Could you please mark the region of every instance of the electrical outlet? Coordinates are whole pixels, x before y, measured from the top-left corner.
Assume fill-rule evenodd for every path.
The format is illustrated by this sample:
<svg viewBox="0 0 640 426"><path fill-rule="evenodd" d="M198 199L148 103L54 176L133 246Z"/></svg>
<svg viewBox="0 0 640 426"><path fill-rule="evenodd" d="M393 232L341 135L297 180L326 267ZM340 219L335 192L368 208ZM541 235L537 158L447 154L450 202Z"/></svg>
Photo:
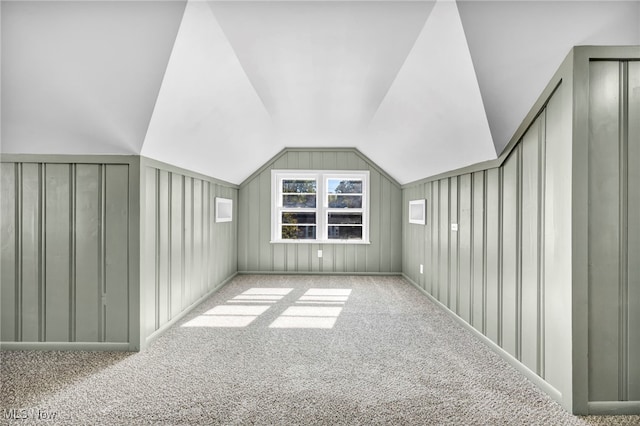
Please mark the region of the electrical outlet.
<svg viewBox="0 0 640 426"><path fill-rule="evenodd" d="M322 258L323 256L323 252L322 250L318 250L317 252L317 256L318 258Z"/></svg>
<svg viewBox="0 0 640 426"><path fill-rule="evenodd" d="M452 223L451 226L451 231L458 231L458 224L456 223Z"/></svg>
<svg viewBox="0 0 640 426"><path fill-rule="evenodd" d="M420 264L420 274L423 274L424 272L424 268L423 264Z"/></svg>

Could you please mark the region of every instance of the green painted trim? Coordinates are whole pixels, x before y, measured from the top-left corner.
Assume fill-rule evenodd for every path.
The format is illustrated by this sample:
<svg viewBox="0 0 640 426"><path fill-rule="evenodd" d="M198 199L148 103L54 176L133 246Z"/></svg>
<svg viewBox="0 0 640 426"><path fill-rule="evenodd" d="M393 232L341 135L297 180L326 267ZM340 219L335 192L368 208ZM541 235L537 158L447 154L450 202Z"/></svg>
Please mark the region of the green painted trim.
<svg viewBox="0 0 640 426"><path fill-rule="evenodd" d="M0 342L0 350L5 351L86 351L107 351L134 352L138 350L127 343L117 343L77 342Z"/></svg>
<svg viewBox="0 0 640 426"><path fill-rule="evenodd" d="M572 343L573 350L572 361L573 366L572 377L573 398L571 411L576 414L617 414L617 408L612 408L611 404L619 404L611 402L594 403L589 401L589 365L588 361L589 347L589 281L588 277L589 265L588 215L589 207L589 167L589 112L590 86L589 67L591 61L604 60L640 60L640 46L578 46L573 49L572 72L567 82L571 84L572 90L572 193ZM640 413L636 405L636 413Z"/></svg>
<svg viewBox="0 0 640 426"><path fill-rule="evenodd" d="M135 155L115 155L111 154L99 155L78 155L56 154L0 154L0 162L5 163L66 163L75 164L79 163L90 164L132 164L139 161L139 156Z"/></svg>
<svg viewBox="0 0 640 426"><path fill-rule="evenodd" d="M541 389L545 393L554 400L560 404L564 401L561 393L534 372L529 369L523 364L487 337L473 327L452 311L420 286L405 274L403 272L402 276L405 280L425 295L437 306L491 349L511 365L519 372Z"/></svg>
<svg viewBox="0 0 640 426"><path fill-rule="evenodd" d="M217 178L192 171L157 160L142 156L140 156L141 162L141 171L146 167L152 167L158 169L164 170L169 172L182 174L182 175L198 179L207 181L224 186L234 189L239 189L239 185L234 184Z"/></svg>
<svg viewBox="0 0 640 426"><path fill-rule="evenodd" d="M129 219L129 227L128 231L129 239L128 243L129 251L128 261L129 289L129 318L128 323L129 325L128 338L133 350L139 350L140 346L141 306L140 308L141 294L140 266L141 260L141 237L140 228L142 227L141 218L141 178L140 157L135 157L129 167Z"/></svg>
<svg viewBox="0 0 640 426"><path fill-rule="evenodd" d="M227 278L215 287L202 296L189 306L182 311L175 317L164 324L157 330L145 338L145 342L141 342L141 349L144 349L159 337L166 331L174 325L207 299L226 285L239 274L236 272Z"/></svg>
<svg viewBox="0 0 640 426"><path fill-rule="evenodd" d="M288 275L286 276L295 275L307 276L312 275L321 276L325 275L344 276L402 276L402 272L340 272L300 271L238 271L237 275Z"/></svg>
<svg viewBox="0 0 640 426"><path fill-rule="evenodd" d="M344 152L353 153L359 157L370 166L398 188L402 187L397 181L374 162L356 148L345 148L341 147L335 148L303 148L287 147L282 150L242 182L238 187L243 188L249 183L262 173L272 168L274 163L280 158L290 152Z"/></svg>
<svg viewBox="0 0 640 426"><path fill-rule="evenodd" d="M585 49L574 49L572 96L573 107L572 128L572 168L571 172L572 186L572 266L572 344L573 350L572 361L573 367L572 376L573 398L572 408L574 413L589 414L589 365L588 361L589 347L589 291L588 265L589 255L589 231L588 208L589 189L588 185L589 141L589 62Z"/></svg>
<svg viewBox="0 0 640 426"><path fill-rule="evenodd" d="M640 414L640 401L613 401L609 402L588 402L588 411L589 415L636 415Z"/></svg>

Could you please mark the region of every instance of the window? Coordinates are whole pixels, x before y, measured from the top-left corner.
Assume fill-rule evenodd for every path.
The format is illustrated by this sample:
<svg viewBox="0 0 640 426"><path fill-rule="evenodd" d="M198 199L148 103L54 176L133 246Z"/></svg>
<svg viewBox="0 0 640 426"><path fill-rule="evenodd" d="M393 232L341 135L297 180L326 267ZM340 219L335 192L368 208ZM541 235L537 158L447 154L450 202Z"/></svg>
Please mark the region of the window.
<svg viewBox="0 0 640 426"><path fill-rule="evenodd" d="M233 217L233 200L229 199L217 197L215 198L216 208L216 222L231 222Z"/></svg>
<svg viewBox="0 0 640 426"><path fill-rule="evenodd" d="M409 202L409 223L423 225L425 225L426 221L425 208L426 200L422 199L423 200L413 200Z"/></svg>
<svg viewBox="0 0 640 426"><path fill-rule="evenodd" d="M344 172L294 171L290 170L272 170L272 242L347 243L368 243L368 185L369 171Z"/></svg>

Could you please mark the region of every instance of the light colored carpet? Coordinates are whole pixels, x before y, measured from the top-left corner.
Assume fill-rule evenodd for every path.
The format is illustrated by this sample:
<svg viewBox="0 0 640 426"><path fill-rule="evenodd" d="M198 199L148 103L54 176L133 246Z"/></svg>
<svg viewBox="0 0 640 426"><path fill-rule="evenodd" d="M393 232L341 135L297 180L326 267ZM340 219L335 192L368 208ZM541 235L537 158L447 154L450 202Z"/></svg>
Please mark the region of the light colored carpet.
<svg viewBox="0 0 640 426"><path fill-rule="evenodd" d="M581 418L570 415L400 277L271 276L238 276L141 353L39 352L1 352L2 383L0 409L23 409L31 416L15 424L45 424L37 418L38 412L57 415L46 424L149 424L178 425L198 424L355 425L391 424L396 425L569 425L640 424L640 416L600 417Z"/></svg>

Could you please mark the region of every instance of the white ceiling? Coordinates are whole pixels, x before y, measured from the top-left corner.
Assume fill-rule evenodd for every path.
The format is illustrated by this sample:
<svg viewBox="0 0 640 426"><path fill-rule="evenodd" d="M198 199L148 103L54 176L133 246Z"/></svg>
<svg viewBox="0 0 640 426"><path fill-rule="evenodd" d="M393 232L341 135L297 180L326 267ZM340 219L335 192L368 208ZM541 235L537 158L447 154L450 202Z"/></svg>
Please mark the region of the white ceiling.
<svg viewBox="0 0 640 426"><path fill-rule="evenodd" d="M2 153L140 154L238 184L284 147L356 147L402 183L494 158L500 153L572 46L582 44L640 45L640 1L336 1L111 1L42 1L2 1L2 146Z"/></svg>

